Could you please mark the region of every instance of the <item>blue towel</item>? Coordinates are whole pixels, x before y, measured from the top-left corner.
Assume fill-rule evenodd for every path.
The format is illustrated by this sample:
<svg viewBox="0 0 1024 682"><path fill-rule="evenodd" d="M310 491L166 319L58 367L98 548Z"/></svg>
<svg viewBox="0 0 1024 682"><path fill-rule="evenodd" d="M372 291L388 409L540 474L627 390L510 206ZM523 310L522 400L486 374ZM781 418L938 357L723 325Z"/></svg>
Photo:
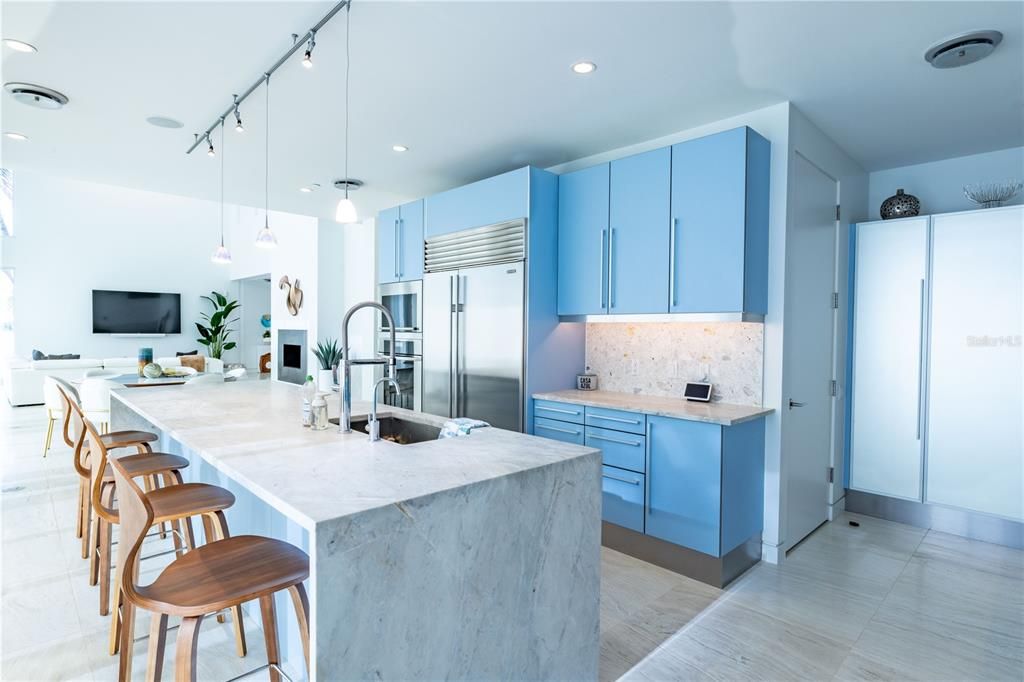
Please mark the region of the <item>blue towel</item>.
<svg viewBox="0 0 1024 682"><path fill-rule="evenodd" d="M445 422L439 434L438 439L450 438L469 435L472 430L476 428L488 427L490 425L483 421L467 418L456 418Z"/></svg>

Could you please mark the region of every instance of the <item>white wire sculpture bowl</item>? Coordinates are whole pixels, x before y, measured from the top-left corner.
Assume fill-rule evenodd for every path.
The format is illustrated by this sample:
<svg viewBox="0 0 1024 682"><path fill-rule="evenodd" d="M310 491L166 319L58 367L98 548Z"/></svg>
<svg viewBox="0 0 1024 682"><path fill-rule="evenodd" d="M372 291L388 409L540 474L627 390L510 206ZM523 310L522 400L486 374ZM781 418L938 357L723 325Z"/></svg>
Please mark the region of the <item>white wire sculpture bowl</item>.
<svg viewBox="0 0 1024 682"><path fill-rule="evenodd" d="M1013 180L1003 182L987 183L980 183L964 186L963 190L966 197L983 208L999 207L1019 193L1024 187L1024 182Z"/></svg>

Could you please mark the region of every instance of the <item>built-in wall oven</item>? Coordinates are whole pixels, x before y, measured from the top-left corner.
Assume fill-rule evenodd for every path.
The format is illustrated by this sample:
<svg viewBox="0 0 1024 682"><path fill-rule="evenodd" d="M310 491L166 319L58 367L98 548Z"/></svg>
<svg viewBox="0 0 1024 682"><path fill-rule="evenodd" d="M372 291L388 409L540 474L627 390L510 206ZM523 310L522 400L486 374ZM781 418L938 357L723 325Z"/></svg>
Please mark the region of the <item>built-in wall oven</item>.
<svg viewBox="0 0 1024 682"><path fill-rule="evenodd" d="M422 411L422 335L405 332L397 332L395 344L396 366L396 379L401 390L397 391L389 384L383 384L378 387L378 401L384 404L418 411ZM377 344L377 354L387 357L390 353L390 338L388 333L378 333ZM375 380L383 376L386 367L380 365L375 365Z"/></svg>
<svg viewBox="0 0 1024 682"><path fill-rule="evenodd" d="M395 322L396 332L401 333L422 333L422 280L411 281L382 284L378 285L378 300L391 314ZM387 320L382 314L378 314L379 323L378 327L380 332L388 332Z"/></svg>

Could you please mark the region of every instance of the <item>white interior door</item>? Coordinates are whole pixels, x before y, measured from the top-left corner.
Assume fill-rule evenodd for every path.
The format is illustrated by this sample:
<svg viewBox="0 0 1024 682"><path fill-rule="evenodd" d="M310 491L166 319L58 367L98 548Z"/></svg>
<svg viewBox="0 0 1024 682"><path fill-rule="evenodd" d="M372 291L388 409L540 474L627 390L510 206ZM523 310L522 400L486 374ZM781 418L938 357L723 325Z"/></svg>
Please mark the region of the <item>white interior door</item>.
<svg viewBox="0 0 1024 682"><path fill-rule="evenodd" d="M789 203L792 219L787 237L782 424L782 472L785 479L785 546L792 546L827 520L829 487L827 473L831 459L833 354L834 350L834 313L832 295L835 283L835 262L837 223L834 210L838 200L837 182L800 155L795 154Z"/></svg>

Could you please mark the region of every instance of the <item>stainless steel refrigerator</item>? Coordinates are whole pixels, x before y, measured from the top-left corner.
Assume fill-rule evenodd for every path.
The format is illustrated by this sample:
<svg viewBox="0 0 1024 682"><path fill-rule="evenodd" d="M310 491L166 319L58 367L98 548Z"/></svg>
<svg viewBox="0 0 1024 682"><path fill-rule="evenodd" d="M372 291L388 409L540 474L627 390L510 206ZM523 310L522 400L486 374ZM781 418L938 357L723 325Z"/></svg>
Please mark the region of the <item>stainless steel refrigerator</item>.
<svg viewBox="0 0 1024 682"><path fill-rule="evenodd" d="M523 430L525 275L525 221L515 221L431 238L426 241L423 292L423 410L434 415L481 419L497 427L519 431Z"/></svg>

